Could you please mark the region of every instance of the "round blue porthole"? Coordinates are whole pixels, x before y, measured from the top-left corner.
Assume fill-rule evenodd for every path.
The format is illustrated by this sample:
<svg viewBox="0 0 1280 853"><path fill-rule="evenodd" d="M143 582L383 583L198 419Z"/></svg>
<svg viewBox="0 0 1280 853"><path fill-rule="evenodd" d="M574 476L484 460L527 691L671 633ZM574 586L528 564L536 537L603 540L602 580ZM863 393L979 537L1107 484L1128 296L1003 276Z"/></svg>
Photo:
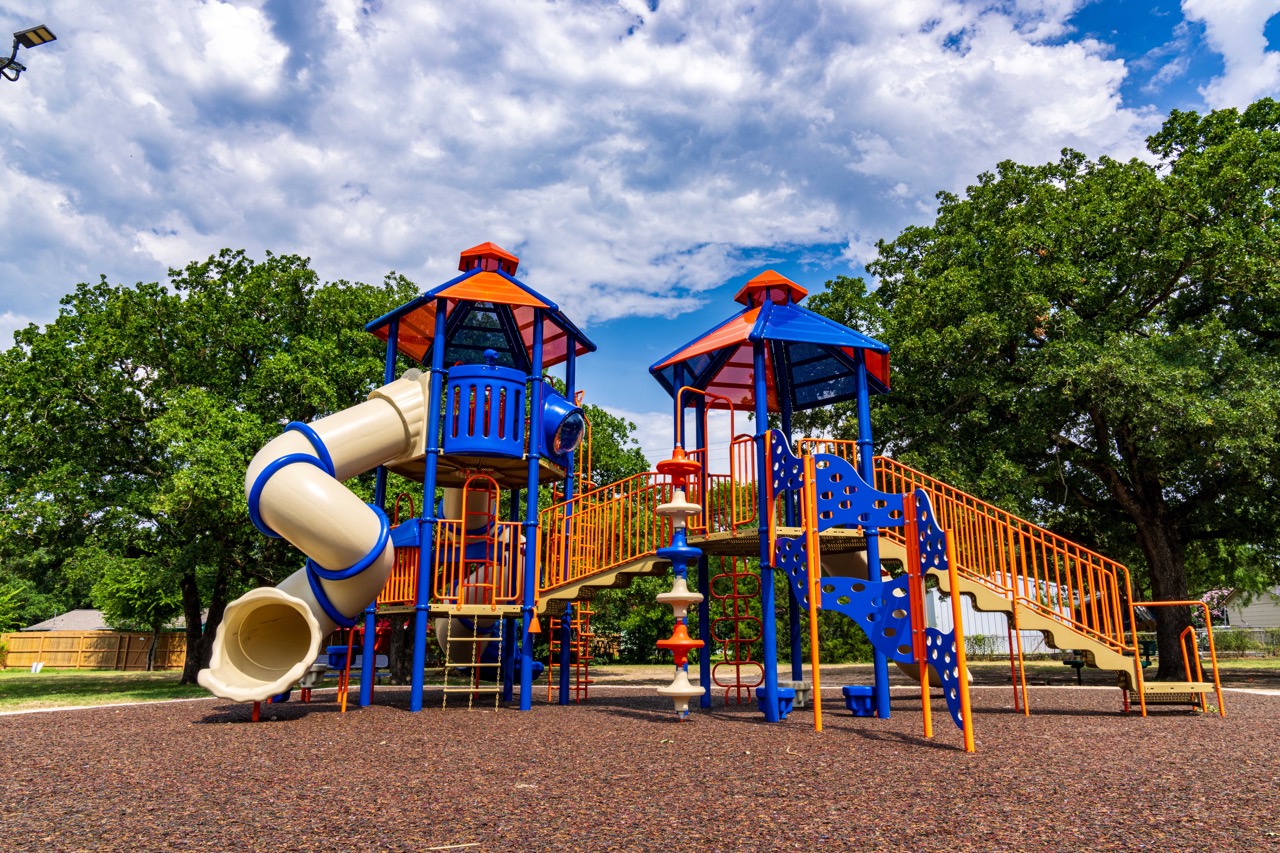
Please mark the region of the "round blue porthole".
<svg viewBox="0 0 1280 853"><path fill-rule="evenodd" d="M562 395L554 391L549 386L545 389L542 421L544 446L542 451L559 464L566 464L568 455L577 449L584 437L586 429L586 420L582 410Z"/></svg>

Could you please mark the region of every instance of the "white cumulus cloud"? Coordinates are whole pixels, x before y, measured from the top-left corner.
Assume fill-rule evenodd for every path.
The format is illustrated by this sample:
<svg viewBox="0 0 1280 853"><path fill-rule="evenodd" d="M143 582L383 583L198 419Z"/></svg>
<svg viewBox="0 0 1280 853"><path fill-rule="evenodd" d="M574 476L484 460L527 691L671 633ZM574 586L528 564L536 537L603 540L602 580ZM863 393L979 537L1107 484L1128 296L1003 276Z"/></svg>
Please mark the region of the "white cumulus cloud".
<svg viewBox="0 0 1280 853"><path fill-rule="evenodd" d="M1280 0L1183 0L1182 6L1186 19L1204 24L1206 39L1211 47L1223 57L1224 73L1201 88L1201 93L1211 108L1244 107L1261 97L1280 94L1280 52L1268 50L1264 30L1269 19L1280 12Z"/></svg>
<svg viewBox="0 0 1280 853"><path fill-rule="evenodd" d="M1118 91L1126 69L1102 44L1070 38L1074 0L872 2L868 0L773 0L746 7L730 2L420 2L416 3L139 0L123 5L105 0L15 1L0 16L9 25L44 19L60 37L30 56L31 71L0 100L0 127L13 142L2 167L8 185L34 187L3 213L30 214L21 230L0 232L0 282L14 311L46 317L57 295L103 272L113 281L164 278L165 270L227 247L306 254L324 278L376 281L392 268L430 286L453 273L459 249L490 239L521 255L523 276L585 324L622 316L668 316L703 305L703 294L746 268L761 251L797 251L814 244L843 246L850 262L867 261L873 242L931 214L937 189L958 190L1004 157L1033 162L1054 158L1062 146L1127 156L1159 122L1154 110L1123 104Z"/></svg>

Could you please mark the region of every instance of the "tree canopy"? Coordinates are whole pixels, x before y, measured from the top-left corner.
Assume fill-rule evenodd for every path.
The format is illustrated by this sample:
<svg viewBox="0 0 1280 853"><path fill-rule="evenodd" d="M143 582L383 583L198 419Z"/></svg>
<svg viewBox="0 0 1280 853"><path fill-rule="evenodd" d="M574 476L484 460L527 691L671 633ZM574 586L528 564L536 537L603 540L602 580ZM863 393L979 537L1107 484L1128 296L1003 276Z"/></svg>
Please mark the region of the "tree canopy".
<svg viewBox="0 0 1280 853"><path fill-rule="evenodd" d="M261 536L248 522L242 481L251 456L290 420L308 421L357 403L381 382L383 345L363 331L363 323L417 294L412 283L393 274L380 286L336 282L322 285L304 257L269 255L260 262L228 250L170 273L168 284L82 284L62 301L60 315L43 329L33 325L16 333L17 345L0 354L0 587L12 612L22 598L25 617L42 607L66 609L98 601L121 604L120 619L143 622L176 596L181 602L188 633L187 681L207 660L209 643L227 602L248 587L273 583L296 568L300 558L287 544ZM165 583L139 586L130 579L142 568Z"/></svg>
<svg viewBox="0 0 1280 853"><path fill-rule="evenodd" d="M1032 167L1004 161L962 197L941 192L936 221L878 243L878 257L867 268L880 282L872 294L860 279L839 279L811 302L815 309L878 334L893 348L893 391L878 401L873 418L881 449L1136 566L1139 594L1172 601L1217 586L1261 587L1280 576L1280 452L1280 250L1275 219L1276 192L1280 187L1280 104L1265 99L1242 111L1174 112L1148 143L1151 159L1122 162L1064 150L1059 161ZM1186 613L1159 610L1161 678L1177 659L1176 635L1187 622ZM846 408L809 421L809 426L848 432L851 414Z"/></svg>

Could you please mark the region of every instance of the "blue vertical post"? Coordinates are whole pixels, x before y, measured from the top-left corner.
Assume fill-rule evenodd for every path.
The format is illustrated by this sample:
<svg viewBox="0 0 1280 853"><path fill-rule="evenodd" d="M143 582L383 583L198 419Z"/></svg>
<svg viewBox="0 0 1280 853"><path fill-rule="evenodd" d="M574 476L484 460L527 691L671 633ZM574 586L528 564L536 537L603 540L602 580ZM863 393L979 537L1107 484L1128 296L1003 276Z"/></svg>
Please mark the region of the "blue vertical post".
<svg viewBox="0 0 1280 853"><path fill-rule="evenodd" d="M757 456L758 530L760 542L760 588L763 654L764 658L765 715L768 722L778 722L780 718L778 701L777 648L774 582L768 538L768 479L770 475L767 463L768 408L764 343L758 340L753 342L755 417L757 428Z"/></svg>
<svg viewBox="0 0 1280 853"><path fill-rule="evenodd" d="M570 646L572 639L572 604L567 603L562 617L560 629L560 654L559 705L569 705L569 692ZM571 501L575 493L575 481L576 451L567 456L568 469L564 487L565 513L564 524L566 529L554 532L567 538L570 536L574 505ZM576 386L576 347L574 339L570 335L567 345L566 380L566 395L570 402L574 402ZM566 563L569 558L570 548L566 547L564 551Z"/></svg>
<svg viewBox="0 0 1280 853"><path fill-rule="evenodd" d="M572 624L573 604L567 602L560 620L559 631L559 639L560 647L558 664L560 668L558 685L559 691L559 705L569 705L572 631Z"/></svg>
<svg viewBox="0 0 1280 853"><path fill-rule="evenodd" d="M713 639L711 635L709 563L705 552L699 557L697 576L697 590L704 597L698 605L699 637L704 646L698 650L699 660L699 683L703 690L699 707L706 709L711 707L711 657L713 650ZM703 452L704 463L699 478L704 524L710 534L710 487L709 474L710 454L705 422L706 410L706 398L699 394L695 403L695 427L696 447Z"/></svg>
<svg viewBox="0 0 1280 853"><path fill-rule="evenodd" d="M375 661L376 617L377 604L376 599L365 610L365 626L359 696L359 706L364 707L371 705L375 670L368 662ZM399 319L395 318L389 324L385 353L383 385L390 384L395 378L395 367L397 351ZM387 470L385 466L379 466L376 473L374 503L386 513Z"/></svg>
<svg viewBox="0 0 1280 853"><path fill-rule="evenodd" d="M566 380L566 396L570 403L575 403L576 387L576 341L570 336L567 343ZM577 450L567 455L568 466L564 494L564 501L570 501L576 493L575 478ZM569 516L573 513L574 506L570 503L566 507L566 525Z"/></svg>
<svg viewBox="0 0 1280 853"><path fill-rule="evenodd" d="M803 681L803 652L801 633L800 605L792 584L788 583L788 618L790 644L791 677L793 681ZM791 391L784 371L780 370L775 378L781 405L781 427L790 448L793 439ZM796 502L794 493L788 493L785 498L786 525L793 527L799 523Z"/></svg>
<svg viewBox="0 0 1280 853"><path fill-rule="evenodd" d="M446 299L436 299L436 310L427 406L427 434L424 465L423 510L420 518L419 573L415 602L413 665L410 708L414 712L422 710L432 565L434 560L436 513L435 495L440 437L439 432L439 409L445 372L444 368Z"/></svg>
<svg viewBox="0 0 1280 853"><path fill-rule="evenodd" d="M869 393L865 354L864 350L857 350L856 366L859 474L870 486L875 486L872 433L870 420ZM887 657L876 649L873 656L876 707L878 716L883 719L890 718L890 705L888 663ZM881 582L881 565L879 547L879 533L877 528L870 527L865 529L869 581Z"/></svg>
<svg viewBox="0 0 1280 853"><path fill-rule="evenodd" d="M524 589L522 613L521 646L520 711L532 710L533 648L529 628L534 618L538 576L537 532L539 471L540 462L539 443L543 426L543 309L534 309L533 348L530 378L530 424L527 485L525 500L525 520L523 524L524 544Z"/></svg>

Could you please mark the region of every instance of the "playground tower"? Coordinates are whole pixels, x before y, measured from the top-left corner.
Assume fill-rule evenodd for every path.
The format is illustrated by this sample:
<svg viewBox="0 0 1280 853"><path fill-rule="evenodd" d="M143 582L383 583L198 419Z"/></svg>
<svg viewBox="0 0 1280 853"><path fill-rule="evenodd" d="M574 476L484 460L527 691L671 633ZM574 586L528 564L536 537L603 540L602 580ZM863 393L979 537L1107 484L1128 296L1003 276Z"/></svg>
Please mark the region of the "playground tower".
<svg viewBox="0 0 1280 853"><path fill-rule="evenodd" d="M241 701L260 701L288 690L317 657L321 640L332 630L365 620L363 660L373 662L376 613L412 615L414 645L411 708L421 710L429 623L436 618L448 664L464 657L474 673L489 665L508 698L512 690L514 654L518 646L521 708L530 708L534 667L529 632L534 621L539 570L538 485L562 480L564 495L573 497L574 454L586 428L582 412L574 403L577 357L596 348L555 304L515 278L519 259L490 242L462 252L457 276L365 326L386 344L383 384L364 404L306 425L296 423L259 453L245 478L251 516L263 533L283 536L309 556L307 567L275 588L254 590L231 605L217 635L211 668L200 673L201 683L217 695ZM385 512L389 470L422 484L421 515L391 529ZM374 502L366 507L340 481L377 467ZM543 372L564 363L567 395L558 394ZM372 699L372 665L361 667L361 705ZM421 365L396 378L398 359Z"/></svg>
<svg viewBox="0 0 1280 853"><path fill-rule="evenodd" d="M763 481L768 471L769 416L778 415L787 446L791 446L793 413L846 401L857 401L859 468L865 479L873 479L869 396L889 390L889 362L887 345L797 305L808 291L771 269L750 280L734 298L744 307L736 314L649 367L651 373L673 398L676 446L681 447L686 410L692 407L697 428L693 452L706 459L705 413L707 409L747 410L754 414L755 467ZM769 496L767 488L756 488L756 530L760 572L764 682L761 697L767 720L778 721L783 714L777 676L777 630L771 615L775 610L774 559L770 551ZM867 577L880 579L878 529L867 526L848 547L864 548ZM741 555L742 536L733 531L725 537L711 533L698 545L708 553ZM794 681L801 681L800 608L793 592L789 594ZM875 672L880 715L889 716L887 660L877 652ZM702 707L709 707L711 677L709 655L700 658L700 681L706 688ZM699 562L699 593L709 596L708 566L704 555ZM710 618L704 607L699 620L701 640L710 643ZM786 505L785 525L796 526L798 508L793 500ZM699 494L708 493L705 476Z"/></svg>

